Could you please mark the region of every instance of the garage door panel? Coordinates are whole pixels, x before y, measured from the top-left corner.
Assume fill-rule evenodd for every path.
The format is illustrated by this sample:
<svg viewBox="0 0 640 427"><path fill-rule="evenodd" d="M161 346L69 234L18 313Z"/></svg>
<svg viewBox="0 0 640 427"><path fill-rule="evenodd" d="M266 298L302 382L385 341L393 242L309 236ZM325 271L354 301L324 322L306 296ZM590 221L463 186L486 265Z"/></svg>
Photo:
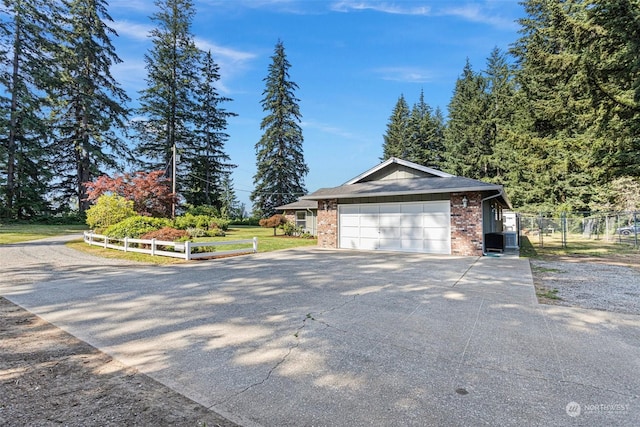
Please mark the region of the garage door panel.
<svg viewBox="0 0 640 427"><path fill-rule="evenodd" d="M446 254L450 254L449 242L441 240L425 240L423 249L429 253Z"/></svg>
<svg viewBox="0 0 640 427"><path fill-rule="evenodd" d="M449 215L450 211L450 201L438 201L436 202L432 202L423 204L423 212L427 213L431 212L432 213L437 213L444 212Z"/></svg>
<svg viewBox="0 0 640 427"><path fill-rule="evenodd" d="M379 226L382 227L388 228L389 227L399 227L401 222L402 214L398 213L399 214L381 214L379 217Z"/></svg>
<svg viewBox="0 0 640 427"><path fill-rule="evenodd" d="M450 233L448 229L438 228L426 228L422 230L423 240L437 240L444 241L448 240L449 234Z"/></svg>
<svg viewBox="0 0 640 427"><path fill-rule="evenodd" d="M360 237L363 238L373 238L378 239L379 237L379 231L378 227L360 227Z"/></svg>
<svg viewBox="0 0 640 427"><path fill-rule="evenodd" d="M358 205L341 205L340 204L339 209L341 215L358 215L360 212Z"/></svg>
<svg viewBox="0 0 640 427"><path fill-rule="evenodd" d="M373 239L369 238L362 238L361 237L360 242L358 249L369 250L375 250L379 249L378 244L379 246L378 239L378 238Z"/></svg>
<svg viewBox="0 0 640 427"><path fill-rule="evenodd" d="M402 231L400 228L396 227L380 227L379 231L380 233L380 238L384 238L387 239L391 238L394 239L400 239L402 235L401 231Z"/></svg>
<svg viewBox="0 0 640 427"><path fill-rule="evenodd" d="M376 215L370 214L361 214L360 217L360 226L363 227L377 227L378 225L379 219L377 213Z"/></svg>
<svg viewBox="0 0 640 427"><path fill-rule="evenodd" d="M349 249L359 249L359 238L353 238L341 236L340 241L340 248Z"/></svg>
<svg viewBox="0 0 640 427"><path fill-rule="evenodd" d="M346 227L346 226L341 228L341 232L340 235L341 237L350 238L359 238L360 234L360 228L357 226L352 226Z"/></svg>
<svg viewBox="0 0 640 427"><path fill-rule="evenodd" d="M402 212L401 207L401 205L391 204L387 205L378 205L378 212L381 214L385 214L389 213L393 214L398 213L398 214Z"/></svg>
<svg viewBox="0 0 640 427"><path fill-rule="evenodd" d="M424 244L422 239L402 239L401 244L401 249L410 251L421 252L424 248Z"/></svg>
<svg viewBox="0 0 640 427"><path fill-rule="evenodd" d="M423 240L424 237L423 232L423 228L421 227L402 227L401 230L400 237L403 239L408 239Z"/></svg>
<svg viewBox="0 0 640 427"><path fill-rule="evenodd" d="M400 224L402 228L417 228L422 227L423 221L422 214L407 214L402 216Z"/></svg>
<svg viewBox="0 0 640 427"><path fill-rule="evenodd" d="M371 204L369 205L358 205L360 208L360 214L373 214L378 215L379 213L379 205Z"/></svg>
<svg viewBox="0 0 640 427"><path fill-rule="evenodd" d="M348 214L346 215L341 215L340 219L340 223L342 227L359 227L360 223L360 219L358 215Z"/></svg>
<svg viewBox="0 0 640 427"><path fill-rule="evenodd" d="M450 222L449 215L442 213L425 213L423 217L423 226L426 228L436 227L439 228L445 227L449 228Z"/></svg>
<svg viewBox="0 0 640 427"><path fill-rule="evenodd" d="M402 204L401 207L401 211L402 213L413 214L420 214L424 212L424 208L423 204Z"/></svg>
<svg viewBox="0 0 640 427"><path fill-rule="evenodd" d="M400 240L396 239L389 239L381 238L379 241L379 245L378 249L385 250L398 250L402 249Z"/></svg>

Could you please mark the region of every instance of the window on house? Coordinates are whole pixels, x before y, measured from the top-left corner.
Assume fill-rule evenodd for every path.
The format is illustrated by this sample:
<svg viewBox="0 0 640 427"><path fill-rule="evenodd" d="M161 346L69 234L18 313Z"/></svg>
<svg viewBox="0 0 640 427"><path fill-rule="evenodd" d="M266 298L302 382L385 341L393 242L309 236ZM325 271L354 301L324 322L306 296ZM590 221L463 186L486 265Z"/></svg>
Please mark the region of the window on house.
<svg viewBox="0 0 640 427"><path fill-rule="evenodd" d="M302 228L306 228L306 212L304 211L297 211L296 214L296 226Z"/></svg>

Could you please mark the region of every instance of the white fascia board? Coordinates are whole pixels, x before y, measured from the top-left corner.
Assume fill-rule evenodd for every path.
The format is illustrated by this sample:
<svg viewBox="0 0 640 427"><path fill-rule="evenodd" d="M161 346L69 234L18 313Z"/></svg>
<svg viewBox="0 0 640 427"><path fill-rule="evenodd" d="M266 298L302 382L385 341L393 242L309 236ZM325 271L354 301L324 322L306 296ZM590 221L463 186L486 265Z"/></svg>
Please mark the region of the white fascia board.
<svg viewBox="0 0 640 427"><path fill-rule="evenodd" d="M452 177L456 176L435 169L420 165L412 162L397 158L391 157L384 162L374 167L359 175L344 183L343 185L349 185L354 184L366 177L373 174L391 164L394 163L410 168L418 170L439 177Z"/></svg>

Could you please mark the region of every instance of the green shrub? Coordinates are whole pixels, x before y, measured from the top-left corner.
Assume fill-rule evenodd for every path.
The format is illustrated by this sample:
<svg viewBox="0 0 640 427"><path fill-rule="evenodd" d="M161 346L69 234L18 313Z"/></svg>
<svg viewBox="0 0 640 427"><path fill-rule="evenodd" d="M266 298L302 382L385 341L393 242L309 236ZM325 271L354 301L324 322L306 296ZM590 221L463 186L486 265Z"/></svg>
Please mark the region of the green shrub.
<svg viewBox="0 0 640 427"><path fill-rule="evenodd" d="M240 219L234 219L230 220L230 225L235 225L254 226L258 226L259 224L260 218L252 217L248 218Z"/></svg>
<svg viewBox="0 0 640 427"><path fill-rule="evenodd" d="M230 223L230 220L228 220L220 218L213 218L210 223L209 225L209 229L219 229L223 231L227 231Z"/></svg>
<svg viewBox="0 0 640 427"><path fill-rule="evenodd" d="M208 230L217 228L226 231L229 225L229 220L222 219L207 215L194 215L190 213L187 213L174 219L174 228L185 230L193 228Z"/></svg>
<svg viewBox="0 0 640 427"><path fill-rule="evenodd" d="M189 236L193 238L204 237L208 235L208 231L201 228L194 228L190 227L186 229L186 231Z"/></svg>
<svg viewBox="0 0 640 427"><path fill-rule="evenodd" d="M185 230L189 228L195 228L208 229L209 225L212 220L212 217L205 215L195 215L188 213L183 215L175 218L174 223L175 228Z"/></svg>
<svg viewBox="0 0 640 427"><path fill-rule="evenodd" d="M115 238L122 238L126 237L133 238L138 238L145 234L171 225L171 221L163 218L156 218L144 216L133 216L109 227L104 232L107 236Z"/></svg>
<svg viewBox="0 0 640 427"><path fill-rule="evenodd" d="M194 216L203 215L211 217L216 217L220 215L219 209L213 206L209 205L200 205L196 206L190 205L187 209L186 213Z"/></svg>
<svg viewBox="0 0 640 427"><path fill-rule="evenodd" d="M206 235L209 237L224 237L226 236L226 232L224 230L220 229L212 229L208 231Z"/></svg>
<svg viewBox="0 0 640 427"><path fill-rule="evenodd" d="M97 199L95 204L86 211L86 223L93 229L103 229L108 228L130 217L134 217L136 214L133 208L133 201L128 200L121 196L115 194L113 195L102 195Z"/></svg>
<svg viewBox="0 0 640 427"><path fill-rule="evenodd" d="M298 236L302 234L303 233L303 229L302 228L297 226L290 222L286 222L280 226L286 236Z"/></svg>

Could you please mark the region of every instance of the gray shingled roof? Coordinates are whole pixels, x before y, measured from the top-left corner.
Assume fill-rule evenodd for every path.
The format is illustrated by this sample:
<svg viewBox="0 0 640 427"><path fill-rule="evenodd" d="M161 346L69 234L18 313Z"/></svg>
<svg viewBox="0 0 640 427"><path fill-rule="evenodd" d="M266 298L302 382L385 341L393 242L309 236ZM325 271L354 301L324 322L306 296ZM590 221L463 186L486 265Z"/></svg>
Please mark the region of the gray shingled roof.
<svg viewBox="0 0 640 427"><path fill-rule="evenodd" d="M304 200L300 199L296 201L285 205L276 207L275 210L283 210L281 211L290 210L314 209L318 209L318 202L314 200Z"/></svg>
<svg viewBox="0 0 640 427"><path fill-rule="evenodd" d="M451 177L433 177L396 180L384 180L345 185L331 188L323 188L301 198L301 200L312 200L333 199L390 196L444 193L482 191L502 191L502 186L462 177L453 176Z"/></svg>

